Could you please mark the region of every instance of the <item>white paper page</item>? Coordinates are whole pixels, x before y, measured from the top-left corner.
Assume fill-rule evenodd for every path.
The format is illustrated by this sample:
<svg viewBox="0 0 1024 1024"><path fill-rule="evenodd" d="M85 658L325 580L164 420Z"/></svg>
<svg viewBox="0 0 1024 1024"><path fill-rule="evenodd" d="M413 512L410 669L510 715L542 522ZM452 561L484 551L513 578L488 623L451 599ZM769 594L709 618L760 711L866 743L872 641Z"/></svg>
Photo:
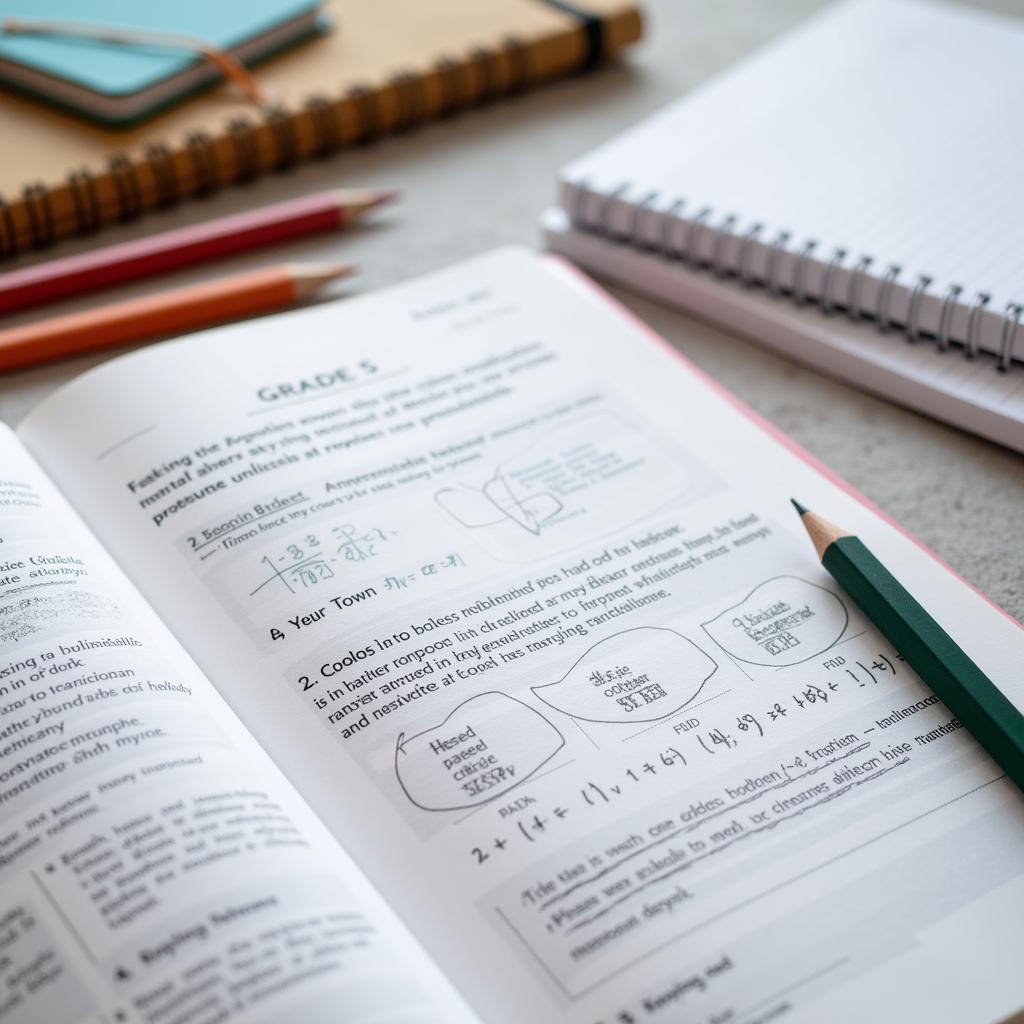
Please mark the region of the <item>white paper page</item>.
<svg viewBox="0 0 1024 1024"><path fill-rule="evenodd" d="M467 1020L446 985L359 873L71 511L8 427L0 429L0 1015L9 1024L212 1024L213 1020L257 1024L296 1014L306 1024L334 1024L340 1002L349 1021L370 1024Z"/></svg>
<svg viewBox="0 0 1024 1024"><path fill-rule="evenodd" d="M218 331L131 355L86 376L44 405L20 432L139 581L163 615L290 778L488 1023L756 1020L786 1004L794 1021L863 1022L866 1003L896 1019L990 1020L1024 1002L1015 951L1024 896L1024 810L1020 796L818 567L788 498L793 495L862 534L1019 704L1024 633L914 545L755 426L668 351L542 258L510 249L366 298ZM957 990L934 982L955 961Z"/></svg>
<svg viewBox="0 0 1024 1024"><path fill-rule="evenodd" d="M808 293L819 294L827 266L841 251L829 279L830 300L843 302L851 287L849 271L870 256L857 285L863 309L876 310L883 300L890 316L904 323L912 290L922 274L930 278L916 320L934 332L950 285L962 287L961 305L949 325L954 338L966 337L968 309L984 291L993 317L978 336L988 348L998 349L1006 304L1024 301L1024 269L1018 254L1024 223L1024 190L1020 186L1024 135L1011 129L1024 88L1024 21L959 5L905 0L851 0L836 4L728 72L563 169L563 182L586 182L593 193L609 194L624 185L622 199L663 212L682 199L681 215L690 218L705 210L697 250L708 259L720 244L725 262L735 268L740 240L759 223L758 240L764 244L789 231L788 251L808 254L799 266ZM624 201L608 210L591 195L585 219L605 216L617 232L627 232L637 220ZM748 261L752 271L763 275L769 255L755 245ZM894 288L880 289L878 282L891 264L900 267ZM785 258L779 261L780 280L789 285L798 264ZM640 234L656 233L654 212L640 222ZM680 227L672 232L678 246L693 244ZM716 243L714 229L724 227L734 238ZM1024 357L1024 334L1015 348Z"/></svg>

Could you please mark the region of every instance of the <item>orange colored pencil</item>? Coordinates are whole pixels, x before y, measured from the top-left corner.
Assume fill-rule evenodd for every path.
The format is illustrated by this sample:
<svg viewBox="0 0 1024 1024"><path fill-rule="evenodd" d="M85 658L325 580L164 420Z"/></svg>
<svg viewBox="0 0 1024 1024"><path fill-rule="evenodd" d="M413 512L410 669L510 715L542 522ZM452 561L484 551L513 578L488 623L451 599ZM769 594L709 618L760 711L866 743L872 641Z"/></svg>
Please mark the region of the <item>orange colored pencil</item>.
<svg viewBox="0 0 1024 1024"><path fill-rule="evenodd" d="M0 372L142 339L182 332L289 305L306 297L323 285L354 270L352 264L290 264L229 276L200 284L170 290L127 301L0 331Z"/></svg>

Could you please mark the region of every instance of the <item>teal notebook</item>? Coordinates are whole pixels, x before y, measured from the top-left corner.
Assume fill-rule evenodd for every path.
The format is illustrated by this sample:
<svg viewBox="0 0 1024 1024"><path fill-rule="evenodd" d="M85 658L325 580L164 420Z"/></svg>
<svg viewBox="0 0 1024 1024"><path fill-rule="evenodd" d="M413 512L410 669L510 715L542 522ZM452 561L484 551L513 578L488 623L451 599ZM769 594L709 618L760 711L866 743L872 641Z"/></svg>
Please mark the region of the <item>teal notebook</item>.
<svg viewBox="0 0 1024 1024"><path fill-rule="evenodd" d="M109 125L130 125L222 78L210 62L188 51L152 46L130 46L69 36L13 34L0 32L0 84L36 96ZM248 64L264 58L320 30L319 0L177 0L159 4L120 0L4 0L3 18L98 25L114 28L164 32L195 37L233 55Z"/></svg>

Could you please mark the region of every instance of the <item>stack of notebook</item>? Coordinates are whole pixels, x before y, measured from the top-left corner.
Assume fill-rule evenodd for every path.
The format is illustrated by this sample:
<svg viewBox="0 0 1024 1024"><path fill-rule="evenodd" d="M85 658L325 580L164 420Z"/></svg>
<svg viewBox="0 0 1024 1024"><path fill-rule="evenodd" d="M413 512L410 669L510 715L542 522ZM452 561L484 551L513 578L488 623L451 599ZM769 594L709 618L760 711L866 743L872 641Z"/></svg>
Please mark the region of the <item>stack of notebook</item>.
<svg viewBox="0 0 1024 1024"><path fill-rule="evenodd" d="M704 316L878 393L1024 452L1024 265L1019 252L1024 226L1024 136L1014 129L1024 88L1024 22L964 8L907 0L850 0L832 7L764 52L562 170L560 207L544 217L548 244L591 270Z"/></svg>
<svg viewBox="0 0 1024 1024"><path fill-rule="evenodd" d="M321 6L330 30L259 66L256 77L277 104L268 116L255 112L226 87L215 88L127 131L100 126L28 99L5 95L0 111L4 158L0 174L0 255L8 256L233 184L433 119L454 113L593 66L616 55L641 35L641 18L633 0L588 0L585 11L561 0L437 0L392 0L370 4L329 0ZM82 42L13 38L0 49L0 59L32 50L52 56L56 48L87 50ZM212 13L194 31L228 48L237 40ZM131 13L135 5L112 4L123 9L126 27L156 27L151 11ZM87 81L95 89L107 80L103 65ZM85 4L75 20L86 21ZM218 12L225 5L207 4Z"/></svg>

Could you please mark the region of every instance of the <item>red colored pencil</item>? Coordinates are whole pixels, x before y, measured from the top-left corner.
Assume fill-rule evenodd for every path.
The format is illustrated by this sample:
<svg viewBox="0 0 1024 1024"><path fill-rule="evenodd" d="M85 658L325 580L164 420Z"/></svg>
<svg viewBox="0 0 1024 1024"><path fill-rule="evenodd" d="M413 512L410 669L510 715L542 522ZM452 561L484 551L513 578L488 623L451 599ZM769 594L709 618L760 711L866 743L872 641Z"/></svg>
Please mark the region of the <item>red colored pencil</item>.
<svg viewBox="0 0 1024 1024"><path fill-rule="evenodd" d="M394 198L398 193L367 190L334 190L280 203L17 270L0 275L0 314L160 273L310 234L341 229L359 219L366 211Z"/></svg>

